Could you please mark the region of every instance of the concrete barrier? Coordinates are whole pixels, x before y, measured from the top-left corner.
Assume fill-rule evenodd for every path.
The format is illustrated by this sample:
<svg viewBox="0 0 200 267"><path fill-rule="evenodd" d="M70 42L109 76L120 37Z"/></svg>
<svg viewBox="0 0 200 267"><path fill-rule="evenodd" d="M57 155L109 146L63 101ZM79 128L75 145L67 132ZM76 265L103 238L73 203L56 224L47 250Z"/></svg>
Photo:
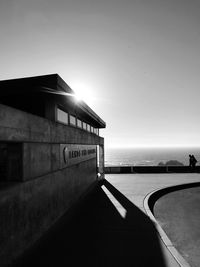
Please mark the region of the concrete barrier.
<svg viewBox="0 0 200 267"><path fill-rule="evenodd" d="M109 174L126 173L183 173L196 172L200 172L200 166L196 166L195 170L193 171L188 167L190 166L108 166L108 167L106 166L104 170L105 170L105 174Z"/></svg>

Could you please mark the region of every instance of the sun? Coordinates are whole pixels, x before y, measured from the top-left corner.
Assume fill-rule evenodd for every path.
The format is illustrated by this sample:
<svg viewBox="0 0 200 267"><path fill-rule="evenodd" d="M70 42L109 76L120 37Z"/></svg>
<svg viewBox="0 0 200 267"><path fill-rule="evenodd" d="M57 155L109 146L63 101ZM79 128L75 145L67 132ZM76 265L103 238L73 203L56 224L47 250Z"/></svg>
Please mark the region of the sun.
<svg viewBox="0 0 200 267"><path fill-rule="evenodd" d="M79 101L84 101L88 106L89 104L89 106L94 104L94 96L92 95L92 91L89 87L82 83L76 83L71 86L71 87L75 93L75 97L76 101L81 102Z"/></svg>

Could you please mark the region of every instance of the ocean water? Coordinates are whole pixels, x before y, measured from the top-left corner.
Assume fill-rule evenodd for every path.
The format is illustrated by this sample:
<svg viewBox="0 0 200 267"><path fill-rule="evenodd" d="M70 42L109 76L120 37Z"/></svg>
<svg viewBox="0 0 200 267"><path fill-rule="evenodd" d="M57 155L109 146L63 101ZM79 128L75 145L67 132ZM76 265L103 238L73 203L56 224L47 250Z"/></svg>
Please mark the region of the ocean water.
<svg viewBox="0 0 200 267"><path fill-rule="evenodd" d="M105 148L105 166L157 166L161 162L165 163L170 160L177 160L185 165L189 165L189 154L194 154L197 160L197 165L200 165L200 148Z"/></svg>

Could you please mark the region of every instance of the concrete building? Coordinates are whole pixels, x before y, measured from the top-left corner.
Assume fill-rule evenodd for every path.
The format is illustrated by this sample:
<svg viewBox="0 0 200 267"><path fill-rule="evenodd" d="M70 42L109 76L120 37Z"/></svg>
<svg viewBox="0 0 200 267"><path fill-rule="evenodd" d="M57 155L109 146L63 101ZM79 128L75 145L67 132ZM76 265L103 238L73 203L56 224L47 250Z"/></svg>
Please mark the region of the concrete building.
<svg viewBox="0 0 200 267"><path fill-rule="evenodd" d="M104 139L99 136L99 128L105 128L105 122L91 109L83 102L76 101L72 89L56 74L11 80L0 81L0 179L1 183L0 202L0 263L7 264L22 253L30 246L68 210L104 176Z"/></svg>

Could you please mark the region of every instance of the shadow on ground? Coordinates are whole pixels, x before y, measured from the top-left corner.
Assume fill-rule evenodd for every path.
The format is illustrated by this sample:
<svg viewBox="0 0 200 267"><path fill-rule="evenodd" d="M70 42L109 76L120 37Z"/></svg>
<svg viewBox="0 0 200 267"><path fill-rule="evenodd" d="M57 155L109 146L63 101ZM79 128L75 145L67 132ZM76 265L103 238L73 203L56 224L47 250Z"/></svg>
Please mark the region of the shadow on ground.
<svg viewBox="0 0 200 267"><path fill-rule="evenodd" d="M123 219L100 186L95 189L85 200L81 205L78 212L69 220L67 214L60 219L53 228L16 262L11 266L95 266L123 266L135 266L139 267L152 266L166 267L155 228L149 218L141 211L120 192L107 181L105 180L103 184L114 196L126 210L126 217Z"/></svg>

